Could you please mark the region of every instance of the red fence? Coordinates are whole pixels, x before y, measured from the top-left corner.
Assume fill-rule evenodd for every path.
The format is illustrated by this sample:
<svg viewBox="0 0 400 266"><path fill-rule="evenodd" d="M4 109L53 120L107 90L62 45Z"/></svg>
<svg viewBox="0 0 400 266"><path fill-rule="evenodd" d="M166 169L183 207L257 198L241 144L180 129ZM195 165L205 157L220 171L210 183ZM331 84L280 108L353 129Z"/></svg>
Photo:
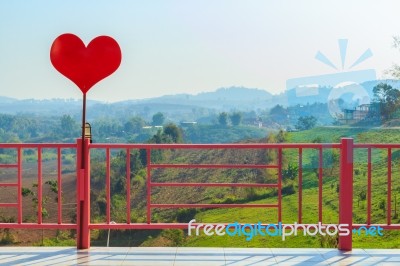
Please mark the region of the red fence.
<svg viewBox="0 0 400 266"><path fill-rule="evenodd" d="M353 228L377 225L371 223L372 203L372 150L387 150L387 216L386 223L379 225L385 229L400 229L400 224L392 224L391 217L392 208L391 204L392 198L392 149L400 149L400 144L353 144L353 139L343 138L340 143L326 144L317 143L297 144L286 143L272 144L126 144L90 144L87 140L83 148L79 139L76 144L0 144L0 149L14 151L16 155L16 163L0 164L0 168L17 168L17 183L0 183L0 187L17 187L17 203L0 203L0 207L14 208L18 210L17 221L13 223L0 223L0 228L65 229L77 229L77 248L90 248L90 229L152 229L187 228L187 223L152 223L152 210L158 208L277 208L277 222L282 222L282 174L283 150L291 150L297 153L298 176L298 223L302 223L303 189L303 155L306 150L318 150L318 164L317 168L318 182L318 222L323 223L323 150L340 150L339 205L339 224L348 224ZM43 180L42 175L42 149L56 149L58 199L62 198L62 150L67 149L76 151L77 178L76 183L77 198L76 205L77 223L64 223L63 218L63 207L60 199L57 203L57 222L43 222L42 215ZM222 204L206 203L152 203L152 192L154 188L165 187L196 187L236 187L273 188L277 189L277 202L273 204L250 204L226 203ZM268 164L231 163L223 164L186 164L158 163L152 162L152 150L183 150L185 149L216 150L220 149L231 150L275 150L277 154L277 162ZM277 183L220 183L156 182L152 181L152 173L153 169L277 169ZM90 219L90 152L95 150L104 150L106 155L105 189L106 193L106 217L104 223L92 223ZM146 171L147 175L146 184L146 223L131 223L131 163L130 150L146 150ZM126 155L126 223L113 223L111 217L111 154L112 150L124 150ZM27 223L23 221L22 208L23 152L27 149L35 149L37 153L37 223ZM357 149L367 149L366 161L368 166L367 187L367 224L353 224L353 155ZM339 248L343 250L352 250L352 234L349 235L339 237ZM84 154L84 167L79 166Z"/></svg>
<svg viewBox="0 0 400 266"><path fill-rule="evenodd" d="M65 149L76 149L76 144L5 144L0 144L0 149L4 150L15 151L17 155L16 156L16 163L6 163L0 164L0 169L5 169L3 168L11 169L15 168L17 172L17 183L3 183L0 179L0 187L16 187L17 202L0 203L0 207L15 208L17 209L17 223L1 223L0 228L13 228L20 229L24 228L39 229L76 229L76 224L68 223L64 223L62 219L63 208L61 200L57 204L57 222L47 223L43 222L42 208L43 196L43 178L42 167L43 163L42 156L43 149L55 149L56 151L57 170L58 198L61 198L62 186L62 173L61 169L62 167L61 152ZM35 223L27 223L23 221L22 210L23 212L22 203L22 192L23 170L23 150L32 149L36 150L37 156L37 222Z"/></svg>

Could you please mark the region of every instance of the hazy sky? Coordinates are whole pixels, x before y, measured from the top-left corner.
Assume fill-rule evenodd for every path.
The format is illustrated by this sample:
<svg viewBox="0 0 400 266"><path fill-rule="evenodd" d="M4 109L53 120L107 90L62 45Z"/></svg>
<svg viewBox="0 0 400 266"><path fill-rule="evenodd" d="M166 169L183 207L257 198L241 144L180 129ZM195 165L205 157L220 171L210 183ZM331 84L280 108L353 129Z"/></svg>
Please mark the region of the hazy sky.
<svg viewBox="0 0 400 266"><path fill-rule="evenodd" d="M186 93L194 94L204 91L212 91L220 87L239 86L264 89L273 93L284 92L287 79L299 77L338 73L346 70L366 49L370 48L374 56L350 70L375 69L378 77L383 78L383 71L395 63L400 63L400 52L392 48L392 36L400 34L400 1L336 0L332 1L270 0L149 0L143 1L67 0L0 0L0 95L18 98L80 98L81 93L77 87L53 68L49 59L49 50L54 39L61 34L69 32L78 35L86 44L99 35L110 35L119 42L123 56L121 66L113 75L94 86L88 94L88 98L112 102L119 100L148 98L167 94ZM346 65L342 71L338 39L348 39ZM335 70L314 58L318 50L327 56L340 70Z"/></svg>

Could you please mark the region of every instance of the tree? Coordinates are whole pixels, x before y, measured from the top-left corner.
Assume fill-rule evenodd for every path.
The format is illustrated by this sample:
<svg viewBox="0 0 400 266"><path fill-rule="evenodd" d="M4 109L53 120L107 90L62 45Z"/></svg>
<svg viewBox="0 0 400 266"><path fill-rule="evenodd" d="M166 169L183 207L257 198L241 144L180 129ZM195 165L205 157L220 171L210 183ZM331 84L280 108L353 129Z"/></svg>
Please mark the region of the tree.
<svg viewBox="0 0 400 266"><path fill-rule="evenodd" d="M180 128L179 128L175 125L171 123L166 125L163 129L164 130L158 130L156 134L146 142L150 143L154 143L158 144L167 143L178 143L183 142L182 132ZM151 154L152 162L155 162L163 160L165 152L165 151L159 149L151 150ZM139 156L141 161L143 165L147 165L147 151L146 149L142 149L139 151L140 155Z"/></svg>
<svg viewBox="0 0 400 266"><path fill-rule="evenodd" d="M390 69L385 72L391 75L397 79L399 79L400 77L400 65L396 64L393 64L391 69ZM399 50L400 50L400 36L394 36L393 39L393 47Z"/></svg>
<svg viewBox="0 0 400 266"><path fill-rule="evenodd" d="M61 129L61 133L63 137L73 137L77 131L75 131L79 128L77 125L76 121L69 115L63 115L61 118L60 125Z"/></svg>
<svg viewBox="0 0 400 266"><path fill-rule="evenodd" d="M278 104L279 105L274 106L269 112L269 118L276 122L280 124L284 124L288 122L288 109L284 108L283 106Z"/></svg>
<svg viewBox="0 0 400 266"><path fill-rule="evenodd" d="M170 137L174 143L182 143L183 141L183 134L181 128L177 127L175 124L171 123L169 123L164 127L163 132L165 135L170 136Z"/></svg>
<svg viewBox="0 0 400 266"><path fill-rule="evenodd" d="M165 119L164 115L160 112L159 112L155 114L154 114L152 118L152 125L155 126L159 126L163 124Z"/></svg>
<svg viewBox="0 0 400 266"><path fill-rule="evenodd" d="M386 211L386 201L384 199L380 199L382 200L378 203L378 208L382 210L385 215Z"/></svg>
<svg viewBox="0 0 400 266"><path fill-rule="evenodd" d="M232 123L232 125L236 126L240 125L240 124L242 120L242 114L239 112L234 112L234 113L230 115L230 119Z"/></svg>
<svg viewBox="0 0 400 266"><path fill-rule="evenodd" d="M38 203L39 202L38 193L34 190L32 190L28 188L22 187L21 190L21 194L23 197L27 197L31 196L34 208L37 209ZM49 180L44 183L45 184L49 185L50 189L50 191L54 193L56 195L55 197L55 201L63 200L58 198L58 184L57 180ZM45 207L46 204L50 198L50 197L46 195L46 196L42 197L42 204L41 213L43 218L47 217L50 215ZM37 188L39 184L35 183L33 185L32 183L32 188Z"/></svg>
<svg viewBox="0 0 400 266"><path fill-rule="evenodd" d="M374 97L374 101L378 106L380 111L381 117L385 120L391 118L392 114L398 110L400 106L400 91L387 84L383 83L379 84L373 88Z"/></svg>
<svg viewBox="0 0 400 266"><path fill-rule="evenodd" d="M126 133L139 133L146 123L145 122L141 117L137 116L133 117L131 117L124 125L124 129Z"/></svg>
<svg viewBox="0 0 400 266"><path fill-rule="evenodd" d="M277 104L279 105L274 106L270 111L270 115L275 116L286 116L287 114L287 109L286 109L281 105Z"/></svg>
<svg viewBox="0 0 400 266"><path fill-rule="evenodd" d="M296 176L297 178L298 172L298 166L293 164L289 163L286 169L283 169L282 172L283 179L288 179L293 180Z"/></svg>
<svg viewBox="0 0 400 266"><path fill-rule="evenodd" d="M227 126L228 124L228 114L225 112L223 112L219 114L218 119L219 124L223 126Z"/></svg>
<svg viewBox="0 0 400 266"><path fill-rule="evenodd" d="M299 118L296 125L294 126L299 130L307 130L312 128L315 127L317 121L316 117L312 116L305 116L303 117L299 117Z"/></svg>
<svg viewBox="0 0 400 266"><path fill-rule="evenodd" d="M8 131L12 130L13 125L15 120L15 117L11 115L7 114L0 114L0 128L1 128L6 131Z"/></svg>
<svg viewBox="0 0 400 266"><path fill-rule="evenodd" d="M284 143L286 141L287 135L285 131L281 130L277 133L276 138L277 143Z"/></svg>
<svg viewBox="0 0 400 266"><path fill-rule="evenodd" d="M92 132L93 136L96 137L103 137L120 136L122 135L123 127L123 126L120 121L110 118L102 118L98 120L97 120L93 123Z"/></svg>
<svg viewBox="0 0 400 266"><path fill-rule="evenodd" d="M389 119L392 114L398 109L399 104L398 99L395 105L385 107L385 106L378 101L379 105L378 105L381 109L382 107L384 108L379 110L384 120ZM386 73L392 75L394 78L399 79L400 77L400 65L396 64L393 64L391 68L392 69L387 70ZM400 52L400 36L394 36L393 39L393 47L399 50ZM396 92L392 92L391 98L396 97L397 94L397 100L399 96L398 90L392 88L390 89L398 91ZM382 83L377 86L376 87L380 86ZM375 95L375 90L374 92L374 97ZM392 87L390 86L386 84L387 86ZM379 89L382 90L382 89L383 88Z"/></svg>

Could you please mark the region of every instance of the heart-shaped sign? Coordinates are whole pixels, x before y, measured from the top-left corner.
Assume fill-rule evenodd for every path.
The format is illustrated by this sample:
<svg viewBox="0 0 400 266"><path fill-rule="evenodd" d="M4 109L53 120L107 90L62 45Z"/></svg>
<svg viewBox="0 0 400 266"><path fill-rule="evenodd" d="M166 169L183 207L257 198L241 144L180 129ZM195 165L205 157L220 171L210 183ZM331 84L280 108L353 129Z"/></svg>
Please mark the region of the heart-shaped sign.
<svg viewBox="0 0 400 266"><path fill-rule="evenodd" d="M121 51L117 42L112 38L108 36L99 36L93 39L86 47L82 40L75 35L67 33L68 34L63 34L56 38L51 46L50 55L51 62L58 71L77 85L84 94L96 83L110 75L117 70L121 62Z"/></svg>

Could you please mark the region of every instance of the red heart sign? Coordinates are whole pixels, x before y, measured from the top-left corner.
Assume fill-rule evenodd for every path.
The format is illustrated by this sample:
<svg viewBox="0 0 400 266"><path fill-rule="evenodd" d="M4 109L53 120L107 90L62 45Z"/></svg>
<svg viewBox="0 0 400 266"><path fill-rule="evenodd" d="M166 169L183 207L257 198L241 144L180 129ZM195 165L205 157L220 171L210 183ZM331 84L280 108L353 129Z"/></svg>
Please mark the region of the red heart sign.
<svg viewBox="0 0 400 266"><path fill-rule="evenodd" d="M75 35L67 33L69 34L63 34L56 38L53 43L50 52L50 58L53 65L58 71L77 85L84 94L96 83L110 75L117 70L121 62L121 51L119 45L113 38L106 36L100 36L93 39L86 47L82 40Z"/></svg>

